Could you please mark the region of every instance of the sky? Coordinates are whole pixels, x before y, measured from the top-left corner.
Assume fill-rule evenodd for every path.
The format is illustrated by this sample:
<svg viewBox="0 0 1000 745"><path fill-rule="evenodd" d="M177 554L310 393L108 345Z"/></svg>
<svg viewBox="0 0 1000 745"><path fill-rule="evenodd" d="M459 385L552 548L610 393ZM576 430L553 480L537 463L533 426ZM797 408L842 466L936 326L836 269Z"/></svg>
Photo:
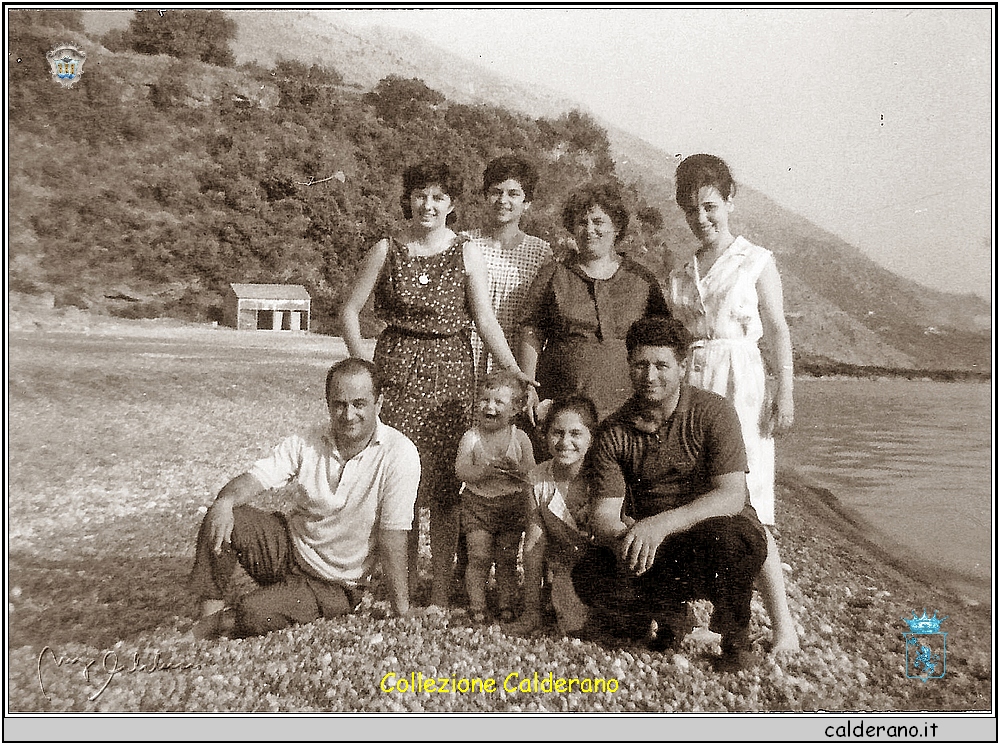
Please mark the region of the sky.
<svg viewBox="0 0 1000 745"><path fill-rule="evenodd" d="M578 102L597 117L672 153L712 152L728 160L736 178L852 243L886 268L934 289L992 297L995 197L993 9L984 6L888 8L618 8L613 9L545 7L331 11L340 23L399 27L419 34L435 45L521 83L543 85Z"/></svg>

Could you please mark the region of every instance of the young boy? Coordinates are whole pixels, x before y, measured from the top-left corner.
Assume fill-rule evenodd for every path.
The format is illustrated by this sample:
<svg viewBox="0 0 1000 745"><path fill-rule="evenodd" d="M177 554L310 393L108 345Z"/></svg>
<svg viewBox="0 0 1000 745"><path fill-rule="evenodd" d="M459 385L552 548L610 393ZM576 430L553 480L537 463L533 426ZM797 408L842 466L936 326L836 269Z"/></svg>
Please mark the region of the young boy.
<svg viewBox="0 0 1000 745"><path fill-rule="evenodd" d="M456 460L456 475L464 482L462 490L462 523L469 549L469 563L466 573L466 584L472 621L479 623L486 621L486 585L495 554L500 617L503 622L513 620L511 601L516 584L516 563L518 546L524 529L528 472L535 466L531 443L527 435L513 423L514 417L523 409L525 396L523 385L515 374L507 371L493 371L485 377L476 402L476 424L462 436Z"/></svg>

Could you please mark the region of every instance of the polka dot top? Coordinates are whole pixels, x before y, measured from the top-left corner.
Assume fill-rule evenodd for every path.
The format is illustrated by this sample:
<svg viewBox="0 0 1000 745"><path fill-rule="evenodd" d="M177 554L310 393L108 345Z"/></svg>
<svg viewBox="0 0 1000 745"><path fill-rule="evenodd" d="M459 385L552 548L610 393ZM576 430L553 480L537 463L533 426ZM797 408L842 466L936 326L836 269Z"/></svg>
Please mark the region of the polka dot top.
<svg viewBox="0 0 1000 745"><path fill-rule="evenodd" d="M395 238L389 238L389 247L387 259L375 288L375 314L392 329L410 334L440 336L448 336L460 333L473 327L467 303L463 249L466 238L457 235L449 247L442 252L431 256L410 256L407 247Z"/></svg>

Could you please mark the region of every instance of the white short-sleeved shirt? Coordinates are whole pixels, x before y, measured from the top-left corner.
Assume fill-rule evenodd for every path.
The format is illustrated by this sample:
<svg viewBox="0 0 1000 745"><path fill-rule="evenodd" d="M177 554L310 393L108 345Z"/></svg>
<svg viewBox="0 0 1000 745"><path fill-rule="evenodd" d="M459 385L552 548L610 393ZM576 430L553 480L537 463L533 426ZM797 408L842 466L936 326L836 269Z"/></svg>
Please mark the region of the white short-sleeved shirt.
<svg viewBox="0 0 1000 745"><path fill-rule="evenodd" d="M279 488L294 481L301 486L296 502L287 513L289 531L299 558L320 577L347 585L356 585L367 580L373 568L377 530L411 530L420 475L420 462L416 446L397 430L377 420L373 439L362 451L346 462L342 459L328 428L317 428L304 435L292 435L276 446L270 455L256 462L249 472L267 489Z"/></svg>

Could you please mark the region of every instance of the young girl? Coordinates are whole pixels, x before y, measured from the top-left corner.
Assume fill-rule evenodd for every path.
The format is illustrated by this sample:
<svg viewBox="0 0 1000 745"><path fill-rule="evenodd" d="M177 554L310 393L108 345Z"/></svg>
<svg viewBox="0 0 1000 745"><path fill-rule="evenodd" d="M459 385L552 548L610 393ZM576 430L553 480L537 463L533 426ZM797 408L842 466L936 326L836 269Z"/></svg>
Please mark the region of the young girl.
<svg viewBox="0 0 1000 745"><path fill-rule="evenodd" d="M581 629L587 621L587 609L574 591L571 576L573 567L589 543L588 523L590 503L587 483L580 472L597 423L597 408L589 398L575 395L555 401L548 413L545 437L551 459L537 466L531 473L532 492L524 548L524 613L515 626L511 627L512 633L527 633L541 625L539 596L544 567L547 563L552 577L552 600L560 633L569 634Z"/></svg>
<svg viewBox="0 0 1000 745"><path fill-rule="evenodd" d="M524 407L525 394L523 384L517 375L508 371L495 371L485 376L476 404L476 424L463 435L459 445L455 468L457 477L464 482L462 490L462 523L468 546L468 566L466 572L466 585L471 619L478 624L486 620L486 586L495 555L500 619L505 622L512 620L511 600L517 583L516 572L517 552L524 526L524 503L528 487L527 474L536 466L529 437L513 423L513 419Z"/></svg>
<svg viewBox="0 0 1000 745"><path fill-rule="evenodd" d="M734 404L741 422L749 469L747 480L752 505L765 526L774 524L774 433L786 432L793 420L793 372L791 339L783 311L782 284L771 252L731 233L728 219L734 208L735 184L727 164L716 156L700 154L687 157L678 167L676 175L676 200L701 247L687 264L671 273L668 299L672 312L697 339L688 357L687 383L724 395ZM798 636L788 608L777 545L768 529L768 555L757 581L773 625L772 652L798 650ZM769 368L776 378L775 396L768 396L764 361L757 343L762 341L768 353Z"/></svg>

